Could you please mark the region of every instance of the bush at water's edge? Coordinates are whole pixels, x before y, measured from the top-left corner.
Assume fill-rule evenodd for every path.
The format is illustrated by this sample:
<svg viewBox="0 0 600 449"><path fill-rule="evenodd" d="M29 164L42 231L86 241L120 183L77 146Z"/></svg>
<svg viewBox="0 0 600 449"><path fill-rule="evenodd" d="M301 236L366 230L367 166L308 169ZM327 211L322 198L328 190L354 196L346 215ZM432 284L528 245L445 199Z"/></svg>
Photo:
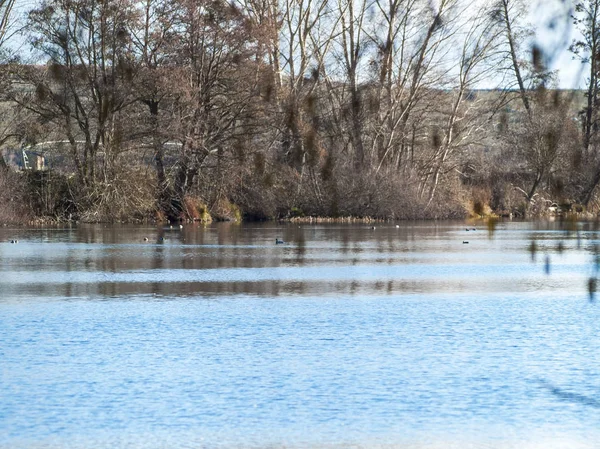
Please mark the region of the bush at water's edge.
<svg viewBox="0 0 600 449"><path fill-rule="evenodd" d="M485 187L464 185L457 179L440 186L432 200L423 192L419 191L413 179L396 176L348 176L341 174L320 186L295 179L288 170L274 173L266 183L257 178L250 178L243 183L219 186L219 194L215 195L215 185L210 178L203 178L196 189L185 196L179 220L208 223L213 220L220 221L290 220L309 222L360 222L418 219L447 219L478 218L492 216L533 217L572 211L567 201L557 208L550 195L542 191L535 203L525 206L522 196L509 188L493 190ZM165 222L167 215L161 211L157 197L157 184L152 171L139 168L122 169L112 180L98 183L92 188L81 188L74 177L52 172L17 172L0 168L0 223L17 223L24 224L73 221L90 222ZM577 211L580 216L593 216L589 210Z"/></svg>

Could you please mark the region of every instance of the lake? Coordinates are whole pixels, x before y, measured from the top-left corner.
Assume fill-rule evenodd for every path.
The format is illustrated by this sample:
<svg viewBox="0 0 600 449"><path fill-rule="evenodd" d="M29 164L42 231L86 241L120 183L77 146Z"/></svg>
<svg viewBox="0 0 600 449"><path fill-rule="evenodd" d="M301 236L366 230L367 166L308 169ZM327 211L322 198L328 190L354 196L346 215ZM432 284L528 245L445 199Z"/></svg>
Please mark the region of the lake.
<svg viewBox="0 0 600 449"><path fill-rule="evenodd" d="M597 276L600 233L595 223L500 222L493 228L481 223L447 222L408 222L398 224L289 224L262 223L168 226L84 226L40 229L0 228L0 448L440 448L600 448L600 300L590 290L590 278Z"/></svg>

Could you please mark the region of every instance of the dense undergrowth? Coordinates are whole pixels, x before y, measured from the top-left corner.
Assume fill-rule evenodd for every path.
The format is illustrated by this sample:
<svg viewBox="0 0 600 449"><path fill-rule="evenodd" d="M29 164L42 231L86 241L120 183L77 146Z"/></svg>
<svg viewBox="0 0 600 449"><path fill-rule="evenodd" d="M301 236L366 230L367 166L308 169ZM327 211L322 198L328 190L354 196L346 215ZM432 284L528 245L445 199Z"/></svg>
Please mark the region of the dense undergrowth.
<svg viewBox="0 0 600 449"><path fill-rule="evenodd" d="M279 220L369 221L374 220L449 219L492 216L533 217L571 211L572 204L554 204L542 190L533 202L525 202L521 193L508 184L494 189L486 186L469 184L458 176L450 183L444 183L432 201L420 194L417 183L409 177L385 175L373 176L337 173L326 180L319 176L308 175L302 180L284 165L266 175L258 175L251 170L221 179L214 179L209 171L198 177L198 182L183 199L181 210L176 217L166 215L161 207L159 187L153 172L139 168L124 169L111 181L99 182L92 188L81 188L74 177L50 171L14 171L7 168L0 169L0 223L30 224L44 222L159 222L174 221L189 222Z"/></svg>

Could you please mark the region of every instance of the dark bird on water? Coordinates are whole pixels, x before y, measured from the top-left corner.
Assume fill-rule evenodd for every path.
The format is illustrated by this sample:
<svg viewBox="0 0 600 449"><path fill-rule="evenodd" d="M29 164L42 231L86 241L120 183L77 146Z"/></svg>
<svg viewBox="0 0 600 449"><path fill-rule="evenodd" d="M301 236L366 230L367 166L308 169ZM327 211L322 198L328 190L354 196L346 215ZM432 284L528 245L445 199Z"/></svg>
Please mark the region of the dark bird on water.
<svg viewBox="0 0 600 449"><path fill-rule="evenodd" d="M276 242L274 243L279 244L283 244L285 243L282 239L276 238Z"/></svg>
<svg viewBox="0 0 600 449"><path fill-rule="evenodd" d="M11 240L10 243L13 244L17 244L18 242L18 240Z"/></svg>
<svg viewBox="0 0 600 449"><path fill-rule="evenodd" d="M468 244L470 242L466 241L461 242L464 244Z"/></svg>

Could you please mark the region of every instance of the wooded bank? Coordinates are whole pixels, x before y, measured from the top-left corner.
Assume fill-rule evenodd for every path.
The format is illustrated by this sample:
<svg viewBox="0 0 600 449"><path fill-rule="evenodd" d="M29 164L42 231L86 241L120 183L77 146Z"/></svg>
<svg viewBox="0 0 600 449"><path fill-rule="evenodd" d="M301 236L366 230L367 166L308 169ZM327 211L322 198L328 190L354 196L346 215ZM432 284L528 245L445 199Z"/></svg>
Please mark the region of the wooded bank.
<svg viewBox="0 0 600 449"><path fill-rule="evenodd" d="M32 47L32 57L14 54L3 39L4 63L1 68L3 166L0 170L0 222L41 218L88 221L277 219L307 216L336 217L370 217L374 219L452 218L493 213L520 216L575 209L593 212L598 209L596 186L600 182L599 87L596 64L599 1L577 2L574 21L585 39L572 45L573 55L589 63L587 91L561 91L554 88L554 74L545 69L546 56L526 38L532 30L524 21L527 2L519 0L489 0L476 12L466 0L401 0L365 2L321 0L211 1L46 0L32 7L19 37ZM10 24L12 1L0 1L7 28ZM497 85L493 89L477 89L482 83Z"/></svg>

